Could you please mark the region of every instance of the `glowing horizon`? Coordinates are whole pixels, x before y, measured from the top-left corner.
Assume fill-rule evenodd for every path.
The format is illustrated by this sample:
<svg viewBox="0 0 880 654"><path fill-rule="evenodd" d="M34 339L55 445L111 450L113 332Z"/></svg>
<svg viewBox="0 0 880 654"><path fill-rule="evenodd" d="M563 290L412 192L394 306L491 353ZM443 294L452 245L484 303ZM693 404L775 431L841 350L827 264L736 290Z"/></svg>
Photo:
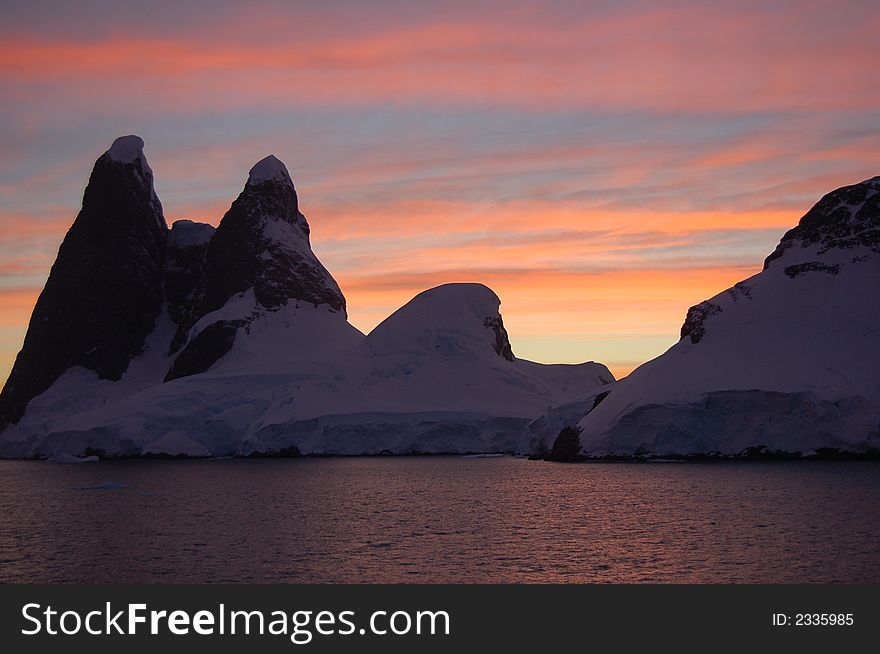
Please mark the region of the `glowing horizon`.
<svg viewBox="0 0 880 654"><path fill-rule="evenodd" d="M878 175L880 91L871 81L880 50L875 35L880 18L869 2L764 5L760 3L669 3L661 9L648 2L362 3L231 3L157 3L146 11L136 3L92 1L88 6L60 4L51 11L24 5L10 8L0 29L0 86L4 99L0 136L0 371L6 377L59 244L77 212L93 161L122 133L142 135L168 222L186 218L216 224L240 191L252 163L272 152L285 161L294 179L317 254L343 287L352 323L366 332L420 291L444 282L480 281L498 292L515 354L541 362L601 361L619 376L675 344L688 307L757 272L780 238L826 191Z"/></svg>

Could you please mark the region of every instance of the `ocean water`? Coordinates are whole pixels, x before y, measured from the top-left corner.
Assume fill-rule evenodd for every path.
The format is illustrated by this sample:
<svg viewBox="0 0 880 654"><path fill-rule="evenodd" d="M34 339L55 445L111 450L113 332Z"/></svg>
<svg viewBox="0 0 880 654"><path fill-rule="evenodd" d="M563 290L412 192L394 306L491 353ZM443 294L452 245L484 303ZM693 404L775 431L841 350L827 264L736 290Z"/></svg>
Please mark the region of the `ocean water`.
<svg viewBox="0 0 880 654"><path fill-rule="evenodd" d="M406 457L280 460L128 461L58 466L42 462L0 461L0 581L7 582L639 582L880 582L880 464L869 462L800 462L564 465L510 458Z"/></svg>

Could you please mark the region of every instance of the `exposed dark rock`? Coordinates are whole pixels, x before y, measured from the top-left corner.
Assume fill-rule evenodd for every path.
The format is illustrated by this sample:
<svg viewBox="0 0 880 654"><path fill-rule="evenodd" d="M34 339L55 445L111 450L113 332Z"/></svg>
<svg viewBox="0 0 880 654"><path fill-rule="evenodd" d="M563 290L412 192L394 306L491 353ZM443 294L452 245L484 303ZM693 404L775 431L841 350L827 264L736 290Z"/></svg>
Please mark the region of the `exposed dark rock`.
<svg viewBox="0 0 880 654"><path fill-rule="evenodd" d="M165 378L166 382L171 380L204 372L225 355L233 346L238 329L247 323L243 319L233 321L217 321L202 329L186 346L175 359Z"/></svg>
<svg viewBox="0 0 880 654"><path fill-rule="evenodd" d="M789 266L784 269L784 272L788 277L793 278L801 274L808 272L820 272L835 275L840 271L840 264L824 264L817 261L813 261Z"/></svg>
<svg viewBox="0 0 880 654"><path fill-rule="evenodd" d="M805 247L819 245L818 254L822 254L834 248L851 248L863 245L876 253L880 253L880 177L875 177L860 183L840 188L826 195L803 216L796 227L786 233L775 250L765 259L764 270L768 268L770 263L784 254L786 250L795 246Z"/></svg>
<svg viewBox="0 0 880 654"><path fill-rule="evenodd" d="M783 460L798 459L802 458L802 452L790 452L782 450L775 450L771 451L766 445L757 445L745 449L735 457L739 460Z"/></svg>
<svg viewBox="0 0 880 654"><path fill-rule="evenodd" d="M206 284L206 258L207 246L215 229L210 225L184 220L174 222L170 233L165 268L165 289L166 301L170 317L177 324L177 329L169 348L169 353L174 354L185 344L189 330L197 321L201 314Z"/></svg>
<svg viewBox="0 0 880 654"><path fill-rule="evenodd" d="M607 398L611 391L605 391L598 394L595 398L592 406L590 409L590 411L594 410L603 400Z"/></svg>
<svg viewBox="0 0 880 654"><path fill-rule="evenodd" d="M302 458L303 456L299 448L295 444L281 449L264 452L252 452L242 457L243 458L263 459L272 458Z"/></svg>
<svg viewBox="0 0 880 654"><path fill-rule="evenodd" d="M484 319L483 326L492 329L495 335L495 340L493 348L497 354L508 361L513 361L515 358L509 340L508 334L504 326L502 317L499 315L495 317L487 317Z"/></svg>
<svg viewBox="0 0 880 654"><path fill-rule="evenodd" d="M691 342L695 344L700 342L705 335L705 327L704 323L707 318L712 315L723 311L719 305L708 301L703 302L694 306L689 309L681 330L680 340L690 335Z"/></svg>
<svg viewBox="0 0 880 654"><path fill-rule="evenodd" d="M142 352L145 340L161 311L163 296L162 281L168 231L160 203L153 190L153 175L142 152L143 141L136 136L118 138L112 148L97 160L84 195L82 208L63 241L47 282L35 306L23 345L0 397L0 429L21 418L29 401L46 390L67 368L80 366L95 372L103 379L119 380L125 372L132 358Z"/></svg>
<svg viewBox="0 0 880 654"><path fill-rule="evenodd" d="M741 281L737 283L726 291L734 301L738 301L742 296L750 300L752 296L752 290L749 285Z"/></svg>
<svg viewBox="0 0 880 654"><path fill-rule="evenodd" d="M579 460L581 456L581 449L580 434L583 429L578 426L567 426L561 430L552 448L545 458L550 461L565 462L574 462Z"/></svg>

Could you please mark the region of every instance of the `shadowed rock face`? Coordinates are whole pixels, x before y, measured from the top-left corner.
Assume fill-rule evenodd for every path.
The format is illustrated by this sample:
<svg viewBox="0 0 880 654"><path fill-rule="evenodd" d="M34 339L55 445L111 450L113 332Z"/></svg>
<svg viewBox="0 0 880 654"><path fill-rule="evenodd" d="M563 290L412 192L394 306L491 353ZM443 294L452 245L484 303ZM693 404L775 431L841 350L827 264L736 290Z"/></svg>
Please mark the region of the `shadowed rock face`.
<svg viewBox="0 0 880 654"><path fill-rule="evenodd" d="M170 232L165 268L165 294L169 315L178 327L169 347L169 353L176 353L185 343L190 329L200 317L206 288L206 254L209 241L215 230L210 225L183 220L174 223Z"/></svg>
<svg viewBox="0 0 880 654"><path fill-rule="evenodd" d="M165 378L167 381L203 372L226 354L233 346L238 328L246 324L246 320L231 321L221 320L211 324L197 334L175 360Z"/></svg>
<svg viewBox="0 0 880 654"><path fill-rule="evenodd" d="M515 359L509 339L507 331L504 326L502 317L499 314L498 316L485 318L483 325L492 329L495 335L495 340L493 348L497 354L508 361L512 361Z"/></svg>
<svg viewBox="0 0 880 654"><path fill-rule="evenodd" d="M142 352L146 336L152 331L163 302L163 271L168 231L160 204L153 190L153 175L142 152L143 142L137 137L123 137L106 153L97 160L84 195L82 209L65 237L44 289L36 304L22 348L0 397L0 429L19 420L30 400L44 391L69 367L78 366L94 371L102 378L117 380L125 373L132 358Z"/></svg>

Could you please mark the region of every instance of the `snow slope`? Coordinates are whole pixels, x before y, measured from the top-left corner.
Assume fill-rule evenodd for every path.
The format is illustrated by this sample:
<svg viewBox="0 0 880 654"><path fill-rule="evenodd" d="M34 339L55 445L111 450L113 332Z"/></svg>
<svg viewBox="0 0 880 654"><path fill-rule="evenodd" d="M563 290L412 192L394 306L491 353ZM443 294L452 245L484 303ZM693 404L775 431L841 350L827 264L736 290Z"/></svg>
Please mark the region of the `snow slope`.
<svg viewBox="0 0 880 654"><path fill-rule="evenodd" d="M389 452L529 452L535 447L528 425L532 417L553 405L576 399L588 389L614 381L606 367L592 362L578 365L542 365L514 358L499 311L500 299L488 288L479 284L447 284L421 293L374 329L359 346L328 360L326 369L309 371L315 377L299 382L295 392L273 403L242 444L242 452L276 451L295 444L301 451L351 454Z"/></svg>
<svg viewBox="0 0 880 654"><path fill-rule="evenodd" d="M680 341L658 358L643 365L611 388L609 395L580 421L582 446L588 454L641 454L738 453L747 448L765 446L770 450L807 453L824 447L857 452L880 447L880 192L880 177L829 193L788 232L766 262L763 271L689 310Z"/></svg>

